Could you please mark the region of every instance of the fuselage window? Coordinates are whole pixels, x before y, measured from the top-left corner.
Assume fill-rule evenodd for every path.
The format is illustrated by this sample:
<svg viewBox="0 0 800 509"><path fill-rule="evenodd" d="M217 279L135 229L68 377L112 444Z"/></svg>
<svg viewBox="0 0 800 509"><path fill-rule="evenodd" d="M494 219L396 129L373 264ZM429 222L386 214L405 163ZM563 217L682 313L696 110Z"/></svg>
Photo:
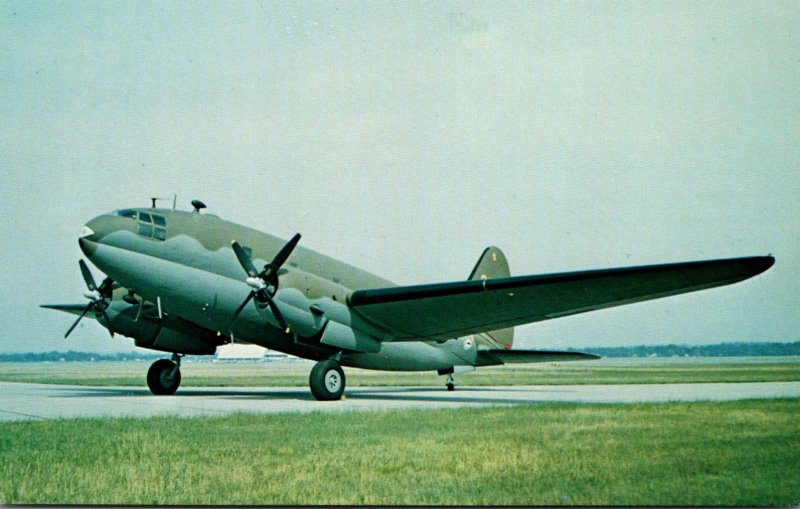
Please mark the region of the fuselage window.
<svg viewBox="0 0 800 509"><path fill-rule="evenodd" d="M159 240L163 240L162 241L166 239L166 230L161 228L154 228L154 237Z"/></svg>
<svg viewBox="0 0 800 509"><path fill-rule="evenodd" d="M121 209L117 211L117 215L123 217L136 218L136 211L131 209Z"/></svg>
<svg viewBox="0 0 800 509"><path fill-rule="evenodd" d="M156 215L152 215L153 223L158 226L166 227L166 222L164 217L162 216Z"/></svg>
<svg viewBox="0 0 800 509"><path fill-rule="evenodd" d="M152 226L148 224L144 224L140 223L138 226L138 230L137 233L144 236L151 237L152 237L153 232L153 228Z"/></svg>
<svg viewBox="0 0 800 509"><path fill-rule="evenodd" d="M150 223L152 222L150 214L143 212L139 212L139 219L141 222L145 222Z"/></svg>

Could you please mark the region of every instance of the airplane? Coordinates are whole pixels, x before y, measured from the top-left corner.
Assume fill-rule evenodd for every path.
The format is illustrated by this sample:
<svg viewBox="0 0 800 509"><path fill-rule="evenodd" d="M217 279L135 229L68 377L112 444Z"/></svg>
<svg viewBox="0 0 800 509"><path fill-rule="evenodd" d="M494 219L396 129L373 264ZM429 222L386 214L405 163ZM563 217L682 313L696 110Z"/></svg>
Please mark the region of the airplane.
<svg viewBox="0 0 800 509"><path fill-rule="evenodd" d="M342 366L391 371L433 371L446 376L446 390L455 390L454 373L486 366L518 363L590 360L598 356L570 351L514 350L514 326L737 283L768 270L776 260L770 255L538 275L511 276L504 252L493 245L485 249L465 281L402 286L299 245L300 233L287 241L202 211L206 204L192 199L193 211L158 208L153 198L152 207L119 209L93 218L82 227L78 241L82 253L107 276L98 286L85 260L78 261L87 289L87 304L47 305L40 306L79 315L66 332L66 339L84 316L91 315L111 333L133 338L135 346L173 354L150 365L146 384L154 395L174 395L181 382L181 358L186 355L214 355L218 346L232 342L250 343L315 361L308 380L311 392L317 400L341 400L346 381Z"/></svg>

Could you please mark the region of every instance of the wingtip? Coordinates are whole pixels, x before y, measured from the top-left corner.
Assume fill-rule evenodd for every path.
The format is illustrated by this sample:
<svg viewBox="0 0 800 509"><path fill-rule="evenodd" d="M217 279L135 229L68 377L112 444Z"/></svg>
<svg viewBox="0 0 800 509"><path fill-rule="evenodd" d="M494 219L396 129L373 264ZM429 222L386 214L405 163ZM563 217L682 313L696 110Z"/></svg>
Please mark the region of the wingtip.
<svg viewBox="0 0 800 509"><path fill-rule="evenodd" d="M768 254L770 255L760 257L756 260L758 260L757 266L757 270L756 274L761 273L767 270L772 267L775 263L775 258L772 254Z"/></svg>
<svg viewBox="0 0 800 509"><path fill-rule="evenodd" d="M774 265L776 260L773 255L770 254L765 256L756 256L727 259L732 264L736 264L744 279L756 276L766 271Z"/></svg>

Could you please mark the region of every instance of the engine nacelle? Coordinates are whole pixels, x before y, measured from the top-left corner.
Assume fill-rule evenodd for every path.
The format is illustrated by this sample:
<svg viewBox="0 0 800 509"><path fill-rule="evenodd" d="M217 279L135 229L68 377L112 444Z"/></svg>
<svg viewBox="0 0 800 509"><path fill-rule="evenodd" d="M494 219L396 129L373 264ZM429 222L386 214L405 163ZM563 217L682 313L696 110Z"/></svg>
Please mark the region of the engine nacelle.
<svg viewBox="0 0 800 509"><path fill-rule="evenodd" d="M378 340L366 333L355 329L350 326L350 316L347 308L343 305L330 299L319 299L311 302L299 291L295 289L286 289L278 293L279 299L282 305L282 311L292 330L307 341L308 340L341 350L365 353L378 353L381 349L381 345Z"/></svg>
<svg viewBox="0 0 800 509"><path fill-rule="evenodd" d="M160 319L141 315L137 321L138 305L132 305L119 301L114 301L106 311L110 321L109 325L102 316L97 317L99 322L114 332L134 339L136 346L162 351L198 355L214 355L217 346L223 344L222 338L208 330L181 319L167 315Z"/></svg>
<svg viewBox="0 0 800 509"><path fill-rule="evenodd" d="M211 355L215 354L217 346L222 344L221 338L205 329L187 330L187 324L192 328L188 322L184 322L179 329L162 326L154 338L150 341L146 342L139 340L135 340L135 344L141 347L168 352L175 352L184 354L201 355Z"/></svg>
<svg viewBox="0 0 800 509"><path fill-rule="evenodd" d="M319 342L326 345L341 349L355 352L372 353L378 353L381 349L381 344L374 338L350 327L333 321L328 321Z"/></svg>

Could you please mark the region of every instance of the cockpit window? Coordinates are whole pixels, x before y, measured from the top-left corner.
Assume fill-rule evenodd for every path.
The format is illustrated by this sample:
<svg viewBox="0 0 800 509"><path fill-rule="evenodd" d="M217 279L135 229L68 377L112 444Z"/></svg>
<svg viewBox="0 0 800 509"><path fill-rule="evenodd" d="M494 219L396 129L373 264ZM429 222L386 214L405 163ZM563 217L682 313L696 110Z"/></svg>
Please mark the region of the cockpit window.
<svg viewBox="0 0 800 509"><path fill-rule="evenodd" d="M164 216L157 215L139 211L138 214L138 218L137 233L140 235L162 241L166 241L166 220ZM129 217L136 217L137 211L130 210L133 215Z"/></svg>
<svg viewBox="0 0 800 509"><path fill-rule="evenodd" d="M136 211L132 209L120 209L116 211L116 215L123 217L135 218L136 216Z"/></svg>
<svg viewBox="0 0 800 509"><path fill-rule="evenodd" d="M148 224L144 224L140 223L138 226L138 229L137 233L144 236L151 237L152 237L152 232L153 228L152 226Z"/></svg>

